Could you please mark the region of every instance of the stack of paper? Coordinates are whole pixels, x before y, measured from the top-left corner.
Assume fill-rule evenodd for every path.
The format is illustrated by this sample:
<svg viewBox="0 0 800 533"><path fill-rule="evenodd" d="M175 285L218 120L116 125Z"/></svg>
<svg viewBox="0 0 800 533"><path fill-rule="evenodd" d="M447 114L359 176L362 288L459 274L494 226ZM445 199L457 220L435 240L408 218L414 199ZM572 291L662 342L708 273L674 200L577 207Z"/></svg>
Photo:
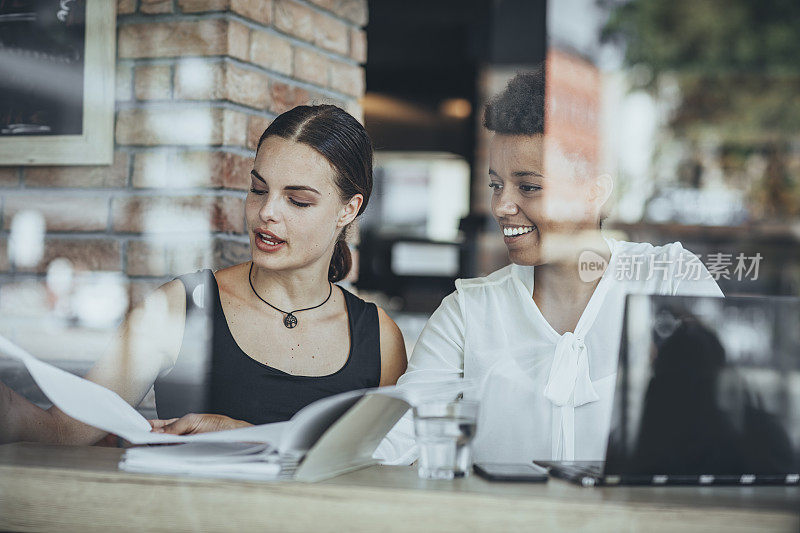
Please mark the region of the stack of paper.
<svg viewBox="0 0 800 533"><path fill-rule="evenodd" d="M127 450L120 464L120 468L127 471L149 473L191 475L207 477L216 477L263 480L277 478L282 470L279 454L276 449L267 444L233 443L208 443L204 442L162 446L138 447Z"/></svg>

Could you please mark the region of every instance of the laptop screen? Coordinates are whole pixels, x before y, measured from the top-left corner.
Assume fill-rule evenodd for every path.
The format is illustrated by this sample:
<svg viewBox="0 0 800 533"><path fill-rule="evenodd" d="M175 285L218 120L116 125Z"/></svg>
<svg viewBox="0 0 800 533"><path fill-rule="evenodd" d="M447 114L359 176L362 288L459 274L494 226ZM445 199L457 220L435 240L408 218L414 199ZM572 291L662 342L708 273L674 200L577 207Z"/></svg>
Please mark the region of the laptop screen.
<svg viewBox="0 0 800 533"><path fill-rule="evenodd" d="M800 472L800 300L792 298L732 297L724 298L660 296L628 296L618 378L606 466L606 474L699 475L787 474Z"/></svg>

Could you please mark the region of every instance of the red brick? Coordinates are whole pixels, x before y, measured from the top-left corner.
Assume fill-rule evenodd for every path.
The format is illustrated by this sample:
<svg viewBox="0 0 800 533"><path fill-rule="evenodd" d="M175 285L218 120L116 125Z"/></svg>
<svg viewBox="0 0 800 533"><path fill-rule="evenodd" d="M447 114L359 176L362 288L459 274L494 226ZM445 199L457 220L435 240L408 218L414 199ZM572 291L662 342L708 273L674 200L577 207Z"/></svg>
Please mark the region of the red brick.
<svg viewBox="0 0 800 533"><path fill-rule="evenodd" d="M290 76L292 72L293 49L290 43L283 37L253 29L250 36L250 41L249 60L252 62L264 67Z"/></svg>
<svg viewBox="0 0 800 533"><path fill-rule="evenodd" d="M150 14L156 14L171 13L173 10L173 4L172 0L139 0L140 4L139 9L141 13Z"/></svg>
<svg viewBox="0 0 800 533"><path fill-rule="evenodd" d="M172 173L171 168L172 158L170 152L166 150L142 152L134 154L134 162L131 180L132 186L138 188L168 188L185 186L185 180L192 180L194 176L188 176L178 172Z"/></svg>
<svg viewBox="0 0 800 533"><path fill-rule="evenodd" d="M115 232L144 233L192 233L192 228L196 238L213 229L210 225L210 204L214 199L210 197L188 196L169 197L159 196L127 196L114 198L112 205L112 227Z"/></svg>
<svg viewBox="0 0 800 533"><path fill-rule="evenodd" d="M251 150L256 150L259 138L271 122L271 120L262 117L254 116L250 116L248 124L248 130L246 147Z"/></svg>
<svg viewBox="0 0 800 533"><path fill-rule="evenodd" d="M17 167L0 167L0 187L14 187L19 185L19 173Z"/></svg>
<svg viewBox="0 0 800 533"><path fill-rule="evenodd" d="M213 227L218 228L218 231L234 233L244 233L245 229L244 214L244 195L239 197L229 196L219 197L214 205L214 216L212 220Z"/></svg>
<svg viewBox="0 0 800 533"><path fill-rule="evenodd" d="M108 215L108 202L107 198L96 196L68 196L61 194L49 194L41 193L34 196L6 196L4 204L4 228L9 229L14 215L23 210L32 210L40 212L45 219L47 232L78 231L105 231L107 227Z"/></svg>
<svg viewBox="0 0 800 533"><path fill-rule="evenodd" d="M120 244L118 240L110 238L87 239L51 238L46 238L45 245L45 254L42 262L45 267L56 258L64 258L70 260L76 270L99 271L121 271L121 261Z"/></svg>
<svg viewBox="0 0 800 533"><path fill-rule="evenodd" d="M159 150L151 152L141 152L135 155L132 183L135 188L182 188L197 187L214 188L223 187L243 190L250 187L249 173L252 168L252 158L221 152Z"/></svg>
<svg viewBox="0 0 800 533"><path fill-rule="evenodd" d="M253 158L230 153L223 153L222 158L221 165L219 169L219 179L221 179L223 187L230 189L245 190L250 189L250 172L253 168Z"/></svg>
<svg viewBox="0 0 800 533"><path fill-rule="evenodd" d="M184 238L177 238L166 241L160 240L156 242L132 240L127 243L126 250L126 266L125 273L130 276L175 276L208 267L212 264L214 251L214 243L210 237L204 240L188 241Z"/></svg>
<svg viewBox="0 0 800 533"><path fill-rule="evenodd" d="M167 264L163 246L152 244L147 241L129 241L125 246L125 273L129 276L166 276L167 272Z"/></svg>
<svg viewBox="0 0 800 533"><path fill-rule="evenodd" d="M367 0L309 0L314 4L354 23L362 27L367 25L368 20L368 13Z"/></svg>
<svg viewBox="0 0 800 533"><path fill-rule="evenodd" d="M129 153L122 151L115 151L113 164L109 166L102 165L80 166L27 167L24 171L24 182L26 186L31 187L115 188L125 187L128 181L129 161Z"/></svg>
<svg viewBox="0 0 800 533"><path fill-rule="evenodd" d="M175 66L174 83L174 93L176 99L202 100L214 100L223 98L224 90L224 64L219 62L210 62L198 59L189 59L180 62Z"/></svg>
<svg viewBox="0 0 800 533"><path fill-rule="evenodd" d="M272 22L272 0L232 0L231 5L231 10L240 15L265 25L270 25Z"/></svg>
<svg viewBox="0 0 800 533"><path fill-rule="evenodd" d="M229 11L268 26L272 23L272 0L178 0L178 5L183 13L199 13L205 11Z"/></svg>
<svg viewBox="0 0 800 533"><path fill-rule="evenodd" d="M135 74L134 91L136 98L140 100L163 99L170 99L172 90L171 84L172 78L172 68L168 65L143 65L135 67Z"/></svg>
<svg viewBox="0 0 800 533"><path fill-rule="evenodd" d="M339 0L339 5L335 12L344 18L347 19L361 27L366 26L369 20L367 0Z"/></svg>
<svg viewBox="0 0 800 533"><path fill-rule="evenodd" d="M260 73L242 68L232 64L227 64L225 67L226 72L225 81L225 87L226 99L238 103L261 110L267 109L270 105L270 95L268 87L268 77Z"/></svg>
<svg viewBox="0 0 800 533"><path fill-rule="evenodd" d="M135 12L135 0L117 0L117 15L131 14Z"/></svg>
<svg viewBox="0 0 800 533"><path fill-rule="evenodd" d="M277 81L273 81L270 85L271 105L270 110L276 114L280 114L298 105L306 104L309 99L309 95L308 91L300 87Z"/></svg>
<svg viewBox="0 0 800 533"><path fill-rule="evenodd" d="M178 4L181 10L185 13L193 13L211 11L230 11L265 25L270 25L272 18L272 0L179 0Z"/></svg>
<svg viewBox="0 0 800 533"><path fill-rule="evenodd" d="M228 26L227 33L227 51L230 56L247 62L249 55L249 45L250 31L248 27L236 21L231 21Z"/></svg>
<svg viewBox="0 0 800 533"><path fill-rule="evenodd" d="M219 155L213 152L201 151L188 151L161 150L152 152L142 152L135 155L132 185L137 188L161 188L168 189L197 187L214 188L221 186L221 179L219 175Z"/></svg>
<svg viewBox="0 0 800 533"><path fill-rule="evenodd" d="M175 97L179 99L206 100L228 100L259 109L265 109L269 108L270 98L268 88L268 77L258 72L241 68L233 64L221 63L208 63L197 60L192 60L179 63L175 70Z"/></svg>
<svg viewBox="0 0 800 533"><path fill-rule="evenodd" d="M155 23L122 25L118 31L118 54L120 58L167 57L193 55L223 55L228 53L229 43L228 22L223 20L202 20L196 21L161 22Z"/></svg>
<svg viewBox="0 0 800 533"><path fill-rule="evenodd" d="M274 0L274 19L273 24L278 30L308 42L313 42L315 33L314 24L315 12L309 7L298 3L292 0Z"/></svg>
<svg viewBox="0 0 800 533"><path fill-rule="evenodd" d="M21 268L20 271L29 272L44 273L51 262L59 257L69 260L75 270L90 271L119 271L121 267L120 243L114 238L104 238L78 239L55 237L46 237L43 257L37 266L30 268Z"/></svg>
<svg viewBox="0 0 800 533"><path fill-rule="evenodd" d="M214 184L227 188L245 190L250 187L250 183L249 174L253 167L253 163L252 158L230 153L216 152L212 158L212 164L209 169Z"/></svg>
<svg viewBox="0 0 800 533"><path fill-rule="evenodd" d="M331 62L330 66L331 70L330 84L331 88L349 95L357 97L363 96L365 89L365 76L363 68L353 65L336 62Z"/></svg>
<svg viewBox="0 0 800 533"><path fill-rule="evenodd" d="M178 0L178 5L181 11L185 13L193 13L209 11L224 11L230 8L231 0Z"/></svg>
<svg viewBox="0 0 800 533"><path fill-rule="evenodd" d="M223 110L216 108L188 108L172 107L162 108L125 109L117 113L116 140L119 145L144 145L149 146L167 144L190 145L207 145L222 144L224 136L223 127Z"/></svg>
<svg viewBox="0 0 800 533"><path fill-rule="evenodd" d="M230 110L224 110L222 127L223 129L223 144L230 146L245 146L247 140L249 116L242 113Z"/></svg>
<svg viewBox="0 0 800 533"><path fill-rule="evenodd" d="M321 48L343 55L347 55L349 48L349 30L348 26L336 19L327 15L314 12L312 20L314 28L314 43Z"/></svg>
<svg viewBox="0 0 800 533"><path fill-rule="evenodd" d="M133 91L133 69L131 65L123 63L119 63L116 65L115 86L115 99L118 101L127 101L131 100Z"/></svg>
<svg viewBox="0 0 800 533"><path fill-rule="evenodd" d="M351 58L362 64L366 63L367 59L367 47L366 32L356 28L350 30L350 49L349 53Z"/></svg>
<svg viewBox="0 0 800 533"><path fill-rule="evenodd" d="M328 81L328 66L329 60L324 56L316 52L303 48L295 48L295 59L294 70L296 78L322 86L326 86Z"/></svg>
<svg viewBox="0 0 800 533"><path fill-rule="evenodd" d="M115 198L112 205L113 230L117 232L178 234L184 233L194 238L202 237L205 232L221 231L226 232L243 232L243 204L241 199L229 197L196 196L132 196Z"/></svg>

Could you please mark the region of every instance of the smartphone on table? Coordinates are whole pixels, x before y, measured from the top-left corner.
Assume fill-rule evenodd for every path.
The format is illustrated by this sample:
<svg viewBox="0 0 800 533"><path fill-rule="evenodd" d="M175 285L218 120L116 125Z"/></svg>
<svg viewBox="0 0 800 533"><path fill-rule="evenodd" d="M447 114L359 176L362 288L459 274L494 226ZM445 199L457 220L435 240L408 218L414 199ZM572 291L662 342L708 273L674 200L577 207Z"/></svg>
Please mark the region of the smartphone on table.
<svg viewBox="0 0 800 533"><path fill-rule="evenodd" d="M476 474L490 481L529 482L546 482L548 479L547 469L534 464L516 463L476 463L472 466Z"/></svg>

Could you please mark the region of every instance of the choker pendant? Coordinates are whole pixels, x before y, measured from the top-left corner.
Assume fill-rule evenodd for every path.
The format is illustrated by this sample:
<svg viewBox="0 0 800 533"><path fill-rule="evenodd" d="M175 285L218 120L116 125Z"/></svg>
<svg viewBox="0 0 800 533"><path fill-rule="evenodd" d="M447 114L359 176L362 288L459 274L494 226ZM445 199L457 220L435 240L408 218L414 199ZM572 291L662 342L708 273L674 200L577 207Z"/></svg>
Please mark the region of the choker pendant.
<svg viewBox="0 0 800 533"><path fill-rule="evenodd" d="M251 261L250 269L248 275L248 279L251 289L256 297L271 308L285 315L283 321L284 326L289 329L293 329L297 326L298 320L294 313L315 309L320 307L326 303L331 298L333 285L329 280L329 294L323 302L315 306L306 308L289 311L285 311L271 304L259 295L253 284L252 275L253 264Z"/></svg>

